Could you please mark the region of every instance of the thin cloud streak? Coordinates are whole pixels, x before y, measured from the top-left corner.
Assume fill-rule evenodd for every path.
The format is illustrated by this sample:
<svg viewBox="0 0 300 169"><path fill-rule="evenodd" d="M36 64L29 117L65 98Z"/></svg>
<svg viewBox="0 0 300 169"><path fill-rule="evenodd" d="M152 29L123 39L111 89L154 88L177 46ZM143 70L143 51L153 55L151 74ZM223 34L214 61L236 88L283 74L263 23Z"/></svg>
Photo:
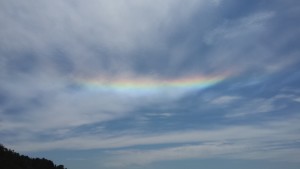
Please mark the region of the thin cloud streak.
<svg viewBox="0 0 300 169"><path fill-rule="evenodd" d="M189 144L193 143L220 142L231 142L250 141L259 142L261 141L266 142L271 141L275 142L282 141L291 141L300 139L296 132L300 127L300 126L289 124L298 124L299 118L297 116L292 120L288 120L284 122L272 121L274 122L269 122L260 126L245 126L241 125L239 126L225 127L217 129L205 130L196 130L180 131L155 134L145 134L135 131L135 134L129 131L124 133L116 134L99 133L97 134L84 134L77 137L72 137L49 142L40 143L30 139L28 141L24 140L16 147L18 150L27 151L36 151L56 149L89 149L98 148L102 149L130 147L134 146L143 145L168 144L173 143Z"/></svg>

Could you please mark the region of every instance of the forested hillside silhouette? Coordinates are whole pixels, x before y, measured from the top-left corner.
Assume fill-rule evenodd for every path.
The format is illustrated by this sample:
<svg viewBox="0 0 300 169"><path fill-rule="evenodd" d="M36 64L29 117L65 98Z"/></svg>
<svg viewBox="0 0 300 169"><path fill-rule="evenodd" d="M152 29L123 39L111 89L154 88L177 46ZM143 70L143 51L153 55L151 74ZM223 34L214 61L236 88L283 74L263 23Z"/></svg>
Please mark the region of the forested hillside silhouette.
<svg viewBox="0 0 300 169"><path fill-rule="evenodd" d="M31 158L27 156L23 155L21 155L18 153L5 147L1 144L0 145L0 169L67 169L62 165L56 165L50 160L44 159L46 158Z"/></svg>

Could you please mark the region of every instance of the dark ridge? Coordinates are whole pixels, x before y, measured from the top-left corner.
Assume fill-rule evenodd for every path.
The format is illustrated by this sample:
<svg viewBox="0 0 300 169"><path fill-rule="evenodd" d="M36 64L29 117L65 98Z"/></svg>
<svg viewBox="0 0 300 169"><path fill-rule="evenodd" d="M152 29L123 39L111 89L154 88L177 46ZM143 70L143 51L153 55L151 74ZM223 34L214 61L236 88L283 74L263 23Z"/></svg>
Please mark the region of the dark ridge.
<svg viewBox="0 0 300 169"><path fill-rule="evenodd" d="M27 156L23 155L21 155L13 150L11 150L5 147L1 144L0 145L0 169L67 169L62 165L56 165L50 160L43 158L31 158Z"/></svg>

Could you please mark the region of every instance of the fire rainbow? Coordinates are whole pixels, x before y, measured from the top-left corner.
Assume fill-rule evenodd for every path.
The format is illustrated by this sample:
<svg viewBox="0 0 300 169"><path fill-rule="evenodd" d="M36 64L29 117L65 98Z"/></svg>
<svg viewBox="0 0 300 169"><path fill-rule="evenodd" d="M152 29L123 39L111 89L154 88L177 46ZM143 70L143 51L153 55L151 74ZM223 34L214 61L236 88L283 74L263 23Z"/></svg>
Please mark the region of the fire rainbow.
<svg viewBox="0 0 300 169"><path fill-rule="evenodd" d="M145 78L143 77L141 78L125 77L109 78L105 77L89 78L88 79L84 78L79 80L78 82L87 89L99 91L110 91L120 93L138 93L136 94L152 93L168 91L182 91L199 90L207 88L217 84L224 80L228 76L222 75L215 76L195 76L185 77L174 79Z"/></svg>

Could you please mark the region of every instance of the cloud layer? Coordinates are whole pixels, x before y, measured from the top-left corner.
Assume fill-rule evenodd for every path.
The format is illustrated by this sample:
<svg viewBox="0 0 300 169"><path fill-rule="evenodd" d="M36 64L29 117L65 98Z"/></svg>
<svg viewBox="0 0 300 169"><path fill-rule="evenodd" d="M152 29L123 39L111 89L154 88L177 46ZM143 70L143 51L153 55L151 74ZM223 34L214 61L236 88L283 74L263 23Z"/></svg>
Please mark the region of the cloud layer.
<svg viewBox="0 0 300 169"><path fill-rule="evenodd" d="M2 0L0 6L0 142L17 150L27 152L46 152L59 150L96 150L104 154L103 166L112 167L151 166L152 163L184 159L192 159L213 158L279 160L296 162L299 155L299 138L297 133L299 126L299 55L299 2L294 0L284 2L279 0L242 2L235 0L166 0L162 2L157 0L126 0L108 1L100 0L78 1L37 1ZM176 87L165 90L166 82L189 78L206 79L221 78L216 82L203 87L196 86L191 90L180 90ZM134 87L145 81L165 87L154 94L150 92L137 92ZM98 90L85 84L90 80L112 90ZM110 86L114 84L132 88L129 92L122 92Z"/></svg>

